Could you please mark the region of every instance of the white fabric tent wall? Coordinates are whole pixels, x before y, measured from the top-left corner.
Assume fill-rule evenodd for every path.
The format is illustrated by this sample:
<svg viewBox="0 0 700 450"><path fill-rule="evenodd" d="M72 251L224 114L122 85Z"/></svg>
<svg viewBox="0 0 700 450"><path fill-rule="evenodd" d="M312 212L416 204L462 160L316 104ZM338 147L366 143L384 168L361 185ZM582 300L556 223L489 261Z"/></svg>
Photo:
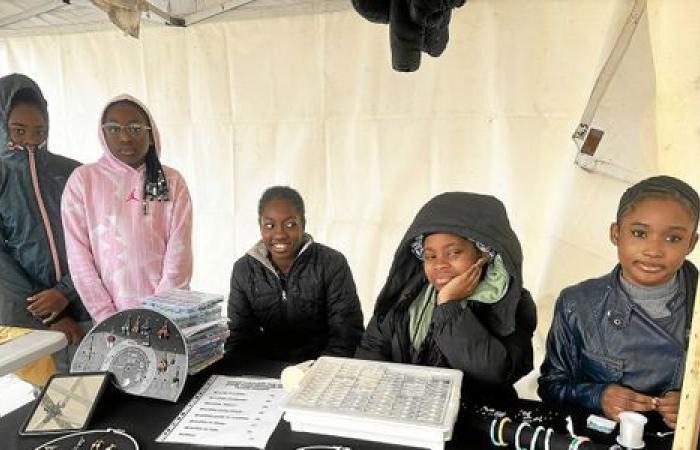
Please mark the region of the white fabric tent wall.
<svg viewBox="0 0 700 450"><path fill-rule="evenodd" d="M608 242L608 227L625 184L602 175L586 173L572 164L575 148L570 139L600 68L630 7L630 0L592 2L545 0L536 2L471 0L453 15L450 44L439 60L425 57L418 73L402 74L391 71L387 28L368 23L352 10L275 17L263 16L186 28L144 28L139 42L116 31L0 38L0 72L21 71L36 79L50 102L52 150L90 163L101 154L96 138L98 113L108 98L122 92L132 93L150 106L163 135L163 161L181 171L189 183L195 207L195 268L193 289L227 293L231 266L258 238L256 211L258 197L267 186L286 183L299 189L307 202L307 230L318 240L343 252L350 262L368 321L376 295L384 282L395 247L418 208L430 197L445 190L467 190L494 194L503 200L523 245L525 282L539 305L540 319L535 341L538 367L555 297L564 286L608 271L616 261L614 248ZM615 142L626 143L620 159L656 154L654 84L642 76L618 83L622 97L648 99L632 119L621 113L607 116L619 119ZM520 389L526 396L534 396L534 373ZM656 158L647 159L646 171L656 172ZM633 62L627 73L637 73ZM651 124L646 135L641 124Z"/></svg>

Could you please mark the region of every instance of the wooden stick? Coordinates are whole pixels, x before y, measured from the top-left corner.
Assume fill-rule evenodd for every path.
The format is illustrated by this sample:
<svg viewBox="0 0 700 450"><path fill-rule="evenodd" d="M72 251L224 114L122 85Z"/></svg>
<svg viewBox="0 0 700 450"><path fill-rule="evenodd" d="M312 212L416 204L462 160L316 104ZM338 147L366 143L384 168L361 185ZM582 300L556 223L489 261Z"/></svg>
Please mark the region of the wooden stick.
<svg viewBox="0 0 700 450"><path fill-rule="evenodd" d="M681 396L680 408L677 422L676 431L673 443L673 450L696 450L698 439L698 412L700 405L700 308L698 304L700 296L700 290L697 290L693 311L689 345L687 353L685 371Z"/></svg>

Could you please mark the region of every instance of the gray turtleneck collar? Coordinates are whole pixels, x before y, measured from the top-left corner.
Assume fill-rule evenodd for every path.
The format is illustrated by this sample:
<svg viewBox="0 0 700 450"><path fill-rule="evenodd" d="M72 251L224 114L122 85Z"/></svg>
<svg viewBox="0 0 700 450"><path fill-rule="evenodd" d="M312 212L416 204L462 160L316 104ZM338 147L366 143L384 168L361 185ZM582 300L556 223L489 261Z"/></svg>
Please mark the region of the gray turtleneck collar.
<svg viewBox="0 0 700 450"><path fill-rule="evenodd" d="M680 287L679 278L677 274L670 280L662 285L649 287L640 286L633 284L624 278L621 272L620 277L621 286L624 291L634 303L638 305L653 319L661 319L669 316L671 312L669 309L670 304L677 295Z"/></svg>

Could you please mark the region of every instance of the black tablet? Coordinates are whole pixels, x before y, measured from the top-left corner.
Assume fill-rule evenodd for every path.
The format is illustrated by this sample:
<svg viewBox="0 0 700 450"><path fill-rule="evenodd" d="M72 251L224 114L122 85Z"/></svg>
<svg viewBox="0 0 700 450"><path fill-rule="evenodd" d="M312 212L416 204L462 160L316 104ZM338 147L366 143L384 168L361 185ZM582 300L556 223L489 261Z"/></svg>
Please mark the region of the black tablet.
<svg viewBox="0 0 700 450"><path fill-rule="evenodd" d="M91 372L89 373L67 374L57 374L51 377L45 386L24 424L19 431L20 435L30 435L56 433L66 433L86 429L98 400L105 388L107 380L110 376L109 372Z"/></svg>

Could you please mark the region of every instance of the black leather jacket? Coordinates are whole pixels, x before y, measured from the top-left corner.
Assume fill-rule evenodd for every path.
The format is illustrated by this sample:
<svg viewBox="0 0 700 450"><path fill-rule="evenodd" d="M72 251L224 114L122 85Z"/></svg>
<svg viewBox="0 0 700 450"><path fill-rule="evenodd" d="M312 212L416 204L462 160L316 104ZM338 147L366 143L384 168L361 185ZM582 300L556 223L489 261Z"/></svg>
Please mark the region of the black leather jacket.
<svg viewBox="0 0 700 450"><path fill-rule="evenodd" d="M674 320L680 320L684 330L682 342L667 332L626 296L619 285L620 265L610 273L600 278L588 280L563 290L556 303L553 321L548 335L546 356L541 368L538 392L541 398L546 401L577 404L594 411L601 411L601 394L608 384L619 384L649 395L659 395L670 390L679 390L682 384L691 318L698 276L698 271L692 263L685 261L680 270L681 280L680 292L681 298L673 312Z"/></svg>

